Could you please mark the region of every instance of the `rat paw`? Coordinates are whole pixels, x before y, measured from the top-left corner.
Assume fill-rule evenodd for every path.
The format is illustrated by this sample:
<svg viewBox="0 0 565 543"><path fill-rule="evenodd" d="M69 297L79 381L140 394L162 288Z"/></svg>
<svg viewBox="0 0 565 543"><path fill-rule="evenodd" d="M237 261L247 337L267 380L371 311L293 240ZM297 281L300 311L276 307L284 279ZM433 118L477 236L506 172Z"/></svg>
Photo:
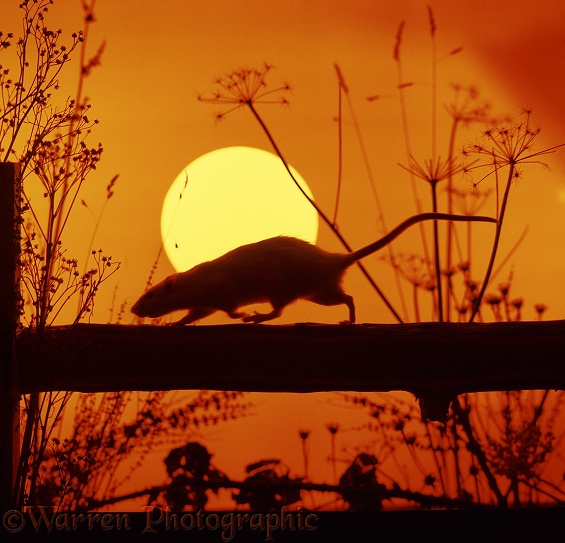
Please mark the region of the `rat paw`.
<svg viewBox="0 0 565 543"><path fill-rule="evenodd" d="M233 311L228 313L228 316L233 319L241 319L245 320L249 315L248 313L237 311Z"/></svg>
<svg viewBox="0 0 565 543"><path fill-rule="evenodd" d="M242 321L245 322L249 322L256 323L260 320L261 316L256 311L253 315L247 314L242 317Z"/></svg>
<svg viewBox="0 0 565 543"><path fill-rule="evenodd" d="M255 312L253 313L255 314L245 316L242 320L245 322L250 322L256 324L263 322L272 318L271 314L266 314Z"/></svg>

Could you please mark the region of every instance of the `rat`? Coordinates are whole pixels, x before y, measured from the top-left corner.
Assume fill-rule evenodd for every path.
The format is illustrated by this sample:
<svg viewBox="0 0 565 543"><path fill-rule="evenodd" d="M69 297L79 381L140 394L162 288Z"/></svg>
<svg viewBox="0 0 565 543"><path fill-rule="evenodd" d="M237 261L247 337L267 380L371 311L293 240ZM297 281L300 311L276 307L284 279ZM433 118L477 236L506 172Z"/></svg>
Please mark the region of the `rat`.
<svg viewBox="0 0 565 543"><path fill-rule="evenodd" d="M344 292L341 284L344 273L352 264L384 247L415 223L430 220L498 222L494 218L477 216L464 216L441 213L424 213L410 217L380 239L356 251L348 253L335 253L326 251L315 245L293 237L279 236L238 247L213 260L199 264L184 272L174 274L147 290L132 307L131 311L138 317L156 318L177 310L188 309L188 313L174 325L186 325L203 318L219 310L226 312L229 317L253 323L258 323L278 318L286 306L301 298L321 305L330 306L344 304L349 308L349 323L355 323L355 307L353 298ZM272 312L247 314L238 309L243 306L264 302L271 303Z"/></svg>

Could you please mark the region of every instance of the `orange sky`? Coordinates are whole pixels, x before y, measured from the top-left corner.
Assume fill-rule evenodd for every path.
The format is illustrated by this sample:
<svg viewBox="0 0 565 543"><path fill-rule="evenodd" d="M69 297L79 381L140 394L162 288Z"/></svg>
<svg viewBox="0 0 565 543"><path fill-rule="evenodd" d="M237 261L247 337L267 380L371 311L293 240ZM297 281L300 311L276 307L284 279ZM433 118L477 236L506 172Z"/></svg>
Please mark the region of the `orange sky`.
<svg viewBox="0 0 565 543"><path fill-rule="evenodd" d="M218 124L213 120L218 108L198 102L197 94L211 92L215 78L241 66L255 67L266 61L276 66L269 78L273 85L288 81L292 88L290 109L265 105L260 110L288 160L308 182L319 205L331 215L337 175L337 82L332 63L338 62L348 83L389 228L413 213L409 181L397 163L407 163L396 92L396 66L391 56L399 21L406 20L402 50L405 80L416 82L407 95L412 146L417 157L424 160L430 156L430 42L426 2L351 2L345 7L339 2L314 2L267 6L260 2L246 2L245 8L228 1L218 3L169 1L165 5L140 7L134 2L111 3L99 0L96 9L97 20L89 37L92 54L103 40L107 41L102 64L87 81L86 92L93 105L93 114L102 121L90 141L103 141L105 156L82 195L96 216L103 200L107 181L117 172L121 176L94 243L122 262L122 273L116 279L118 300L133 303L141 291L160 245L159 218L163 198L174 177L190 162L205 153L224 146L247 145L271 150L267 140L247 111L237 111ZM476 85L484 98L493 104L493 112L515 114L524 106L534 109L534 122L542 127L539 148L563 142L564 111L559 98L565 61L563 38L559 34L565 13L559 2L544 2L532 13L526 2L467 2L464 7L450 2L434 2L439 57L462 45L463 52L439 63L438 154L445 156L448 126L442 105L451 99L450 82ZM560 318L565 294L554 287L565 270L559 259L548 255L563 239L563 151L547 158L552 172L532 166L513 192L501 254L512 245L526 224L530 233L515 258L515 296L524 295L530 305L542 301L550 307L547 318ZM341 231L355 249L375 239L375 208L356 136L346 113L344 129L344 185L339 222ZM345 285L357 301L360 322L392 322L392 318L356 271L351 271ZM341 318L342 308L321 308L300 303L278 322L305 320L333 322ZM73 11L56 4L52 9L52 19L64 29L80 28L80 6ZM366 262L386 290L395 296L389 268L375 259ZM320 228L319 245L338 251L340 246L326 228ZM82 229L95 228L91 211L77 209L77 223ZM159 280L174 271L164 258L156 275ZM94 319L106 322L108 303L100 302ZM428 189L422 182L420 194L425 208L430 209ZM397 251L409 251L413 240L398 242ZM366 102L365 97L376 94L391 96L376 102ZM465 133L474 142L479 129ZM512 23L504 18L512 5ZM69 239L71 254L76 240ZM9 19L19 16L15 7Z"/></svg>
<svg viewBox="0 0 565 543"><path fill-rule="evenodd" d="M98 23L91 28L92 52L103 39L107 42L102 65L88 81L87 92L102 123L94 136L104 143L105 157L85 196L87 202L96 212L104 193L105 182L117 172L121 175L96 243L124 264L118 282L118 299L133 303L140 292L159 247L158 219L165 191L182 168L202 154L224 146L247 145L270 150L268 142L248 112L238 111L219 124L213 120L217 108L196 101L197 94L211 91L213 79L241 66L254 67L268 60L277 67L270 76L273 86L286 81L293 87L290 110L268 105L260 110L289 161L309 183L320 206L331 214L337 173L337 87L332 62L339 63L350 88L389 227L413 213L408 178L397 165L406 160L397 99L368 103L363 98L376 94L395 96L396 68L391 53L399 21L406 20L403 45L405 79L416 83L407 95L412 144L419 158L430 156L430 40L425 2L353 2L348 4L320 2L269 5L247 2L245 9L234 3L166 2L166 9L123 2L116 4L101 1L96 8ZM548 9L526 10L527 2L512 2L512 23L506 17L506 2L466 2L464 8L449 2L435 2L438 57L462 45L463 53L443 61L439 67L439 155L446 153L447 127L441 106L451 98L449 83L475 84L497 112L515 114L522 107L534 108L534 121L542 127L540 147L561 143L564 112L559 103L559 78L564 72L563 44L559 32L564 15L559 3L542 2ZM550 306L547 318L560 318L565 294L556 287L565 267L549 254L563 239L563 152L548 158L553 172L531 167L513 194L501 254L511 247L527 223L530 233L515 258L515 295L525 295L530 306L541 301ZM353 128L346 121L344 132L344 185L340 217L341 231L355 248L375 239L375 208ZM364 281L352 270L345 284L357 301L360 322L389 322L391 317ZM280 322L303 320L334 322L342 317L342 308L321 308L298 303ZM395 295L389 268L374 261L368 264L385 289ZM327 229L321 227L319 244L328 249L341 250ZM87 210L78 211L81 227L94 222ZM161 279L173 270L163 259L157 278ZM101 302L95 318L103 323L108 317ZM429 207L428 191L422 182L421 199ZM407 251L413 241L408 237L396 249ZM474 141L475 131L466 134Z"/></svg>
<svg viewBox="0 0 565 543"><path fill-rule="evenodd" d="M565 80L565 8L560 0L542 0L534 5L524 0L483 1L353 0L323 0L274 2L217 0L148 2L99 0L89 42L93 53L103 40L107 41L102 64L87 81L86 93L93 103L93 113L101 122L90 142L103 141L105 156L82 195L96 216L103 202L107 181L118 172L120 176L94 244L122 263L122 268L101 293L93 320L107 323L109 306L126 302L130 307L142 291L160 245L159 220L162 200L171 182L186 165L204 153L226 146L245 145L271 150L262 132L246 111L236 111L219 124L214 121L215 107L197 102L197 94L210 92L214 79L238 67L256 67L266 61L276 66L270 77L273 84L288 82L293 89L290 109L268 106L260 109L284 153L309 184L319 205L331 215L337 172L337 81L332 63L338 62L348 83L389 228L414 213L408 177L397 165L407 162L396 94L396 66L391 57L399 21L406 20L403 47L405 80L416 82L407 95L413 148L420 158L430 158L430 72L431 58L427 6L430 2L436 18L438 57L462 45L463 52L439 64L438 152L445 157L448 126L442 105L450 99L449 83L475 84L497 113L517 114L523 106L534 109L534 122L542 127L539 148L565 142L565 108L562 97ZM565 239L565 151L546 157L552 171L532 165L513 191L500 253L505 255L527 224L530 233L514 258L514 295L526 298L525 318L533 318L532 304L544 301L549 307L547 318L564 318L565 292L561 287L565 266L561 254ZM310 428L321 437L315 446L321 451L326 447L325 422L338 421L344 426L356 424L348 410L328 407L328 397L256 395L258 416L235 422L208 437L217 465L238 477L245 462L281 455L299 473L302 466L297 428ZM347 117L344 126L344 185L339 224L341 231L355 249L376 239L375 209L355 134ZM395 322L356 270L351 270L344 284L356 301L359 322ZM288 308L277 324L305 321L333 323L345 318L344 307L328 308L300 303ZM51 11L53 23L68 33L80 27L80 2L58 1ZM393 276L387 266L375 258L366 264L396 305ZM74 226L89 235L95 223L89 210L79 208ZM317 242L326 249L340 250L340 246L323 226ZM83 256L85 238L65 240L72 255ZM18 19L17 1L0 22L3 30ZM159 281L174 270L163 258L155 275ZM408 234L396 250L408 252L415 238ZM241 445L241 457L231 458L234 439ZM205 323L229 322L227 316L217 314ZM365 97L377 94L391 96L375 102L366 102ZM430 206L425 186L420 194L425 206ZM116 286L116 302L111 301Z"/></svg>

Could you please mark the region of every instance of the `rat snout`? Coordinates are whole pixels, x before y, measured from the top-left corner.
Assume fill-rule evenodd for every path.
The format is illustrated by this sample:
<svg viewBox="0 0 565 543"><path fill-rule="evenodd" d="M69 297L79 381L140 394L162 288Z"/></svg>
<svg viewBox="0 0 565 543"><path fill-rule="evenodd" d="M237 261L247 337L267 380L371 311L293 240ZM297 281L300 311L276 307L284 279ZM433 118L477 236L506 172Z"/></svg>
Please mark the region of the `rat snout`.
<svg viewBox="0 0 565 543"><path fill-rule="evenodd" d="M131 312L140 318L157 318L163 315L164 312L142 296L131 308Z"/></svg>
<svg viewBox="0 0 565 543"><path fill-rule="evenodd" d="M142 318L149 317L153 318L156 317L155 312L151 310L151 304L148 304L145 298L145 294L137 300L131 308L131 312L138 317Z"/></svg>
<svg viewBox="0 0 565 543"><path fill-rule="evenodd" d="M138 300L131 308L131 312L137 316L141 318L148 316L144 314L143 315L142 307L141 309L140 305Z"/></svg>

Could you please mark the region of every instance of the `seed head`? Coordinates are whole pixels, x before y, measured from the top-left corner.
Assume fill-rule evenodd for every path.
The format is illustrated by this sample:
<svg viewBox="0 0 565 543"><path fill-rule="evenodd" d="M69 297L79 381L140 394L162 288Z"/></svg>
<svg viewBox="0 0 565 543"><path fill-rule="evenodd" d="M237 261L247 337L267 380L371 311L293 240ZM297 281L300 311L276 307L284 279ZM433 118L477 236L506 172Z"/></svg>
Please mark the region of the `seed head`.
<svg viewBox="0 0 565 543"><path fill-rule="evenodd" d="M417 177L432 184L436 184L441 181L448 179L459 173L466 171L466 167L461 164L457 164L453 159L443 160L439 157L425 161L422 165L415 159L413 155L409 155L410 163L408 167L398 164L405 170Z"/></svg>
<svg viewBox="0 0 565 543"><path fill-rule="evenodd" d="M284 84L276 88L269 89L267 83L267 75L273 67L265 63L262 68L258 69L241 68L215 80L217 88L211 96L199 96L198 99L203 102L222 105L226 105L227 109L217 114L217 119L221 120L228 114L246 105L251 107L255 104L271 104L288 105L289 102L285 95L291 90L289 84Z"/></svg>

